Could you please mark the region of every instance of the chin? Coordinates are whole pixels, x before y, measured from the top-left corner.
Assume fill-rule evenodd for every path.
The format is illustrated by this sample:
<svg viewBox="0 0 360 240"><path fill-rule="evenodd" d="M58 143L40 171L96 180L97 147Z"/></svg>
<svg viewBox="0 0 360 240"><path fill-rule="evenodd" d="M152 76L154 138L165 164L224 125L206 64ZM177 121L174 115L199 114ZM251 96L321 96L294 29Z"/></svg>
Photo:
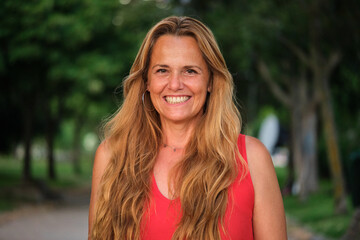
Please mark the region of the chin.
<svg viewBox="0 0 360 240"><path fill-rule="evenodd" d="M190 123L199 119L200 119L201 115L199 113L198 115L190 116L181 115L181 116L178 115L164 116L163 120L179 124L182 123L187 124L185 123Z"/></svg>

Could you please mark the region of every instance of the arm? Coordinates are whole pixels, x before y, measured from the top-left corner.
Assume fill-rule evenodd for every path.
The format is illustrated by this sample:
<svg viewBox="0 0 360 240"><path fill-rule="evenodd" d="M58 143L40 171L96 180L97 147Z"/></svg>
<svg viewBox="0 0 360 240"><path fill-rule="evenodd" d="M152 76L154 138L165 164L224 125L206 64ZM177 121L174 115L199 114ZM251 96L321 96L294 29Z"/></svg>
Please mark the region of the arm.
<svg viewBox="0 0 360 240"><path fill-rule="evenodd" d="M247 136L246 139L246 144L248 163L249 168L253 183L255 194L255 198L253 218L254 239L259 240L278 240L287 239L286 228L286 222L282 198L272 160L270 155L264 145L260 141L255 138Z"/></svg>
<svg viewBox="0 0 360 240"><path fill-rule="evenodd" d="M88 224L88 240L91 240L91 237L92 227L95 215L95 205L99 188L101 178L110 159L110 153L106 146L106 142L102 142L99 146L96 152L95 157L93 169L92 180L91 194L89 211Z"/></svg>

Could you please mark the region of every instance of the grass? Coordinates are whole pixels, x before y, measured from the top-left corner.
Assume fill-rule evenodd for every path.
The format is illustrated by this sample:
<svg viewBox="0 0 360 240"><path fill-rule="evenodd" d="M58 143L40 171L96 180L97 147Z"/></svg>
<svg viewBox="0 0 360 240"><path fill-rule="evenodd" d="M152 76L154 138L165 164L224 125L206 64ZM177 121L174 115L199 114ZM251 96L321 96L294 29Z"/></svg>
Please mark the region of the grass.
<svg viewBox="0 0 360 240"><path fill-rule="evenodd" d="M306 201L301 201L295 196L284 196L284 205L287 215L295 219L315 232L330 238L339 239L346 231L347 227L348 227L354 210L351 207L349 202L349 210L347 214L337 215L334 211L334 204L332 186L331 182L328 180L321 180L319 186L319 190L315 193L311 194ZM286 175L286 169L280 168L276 168L280 185L283 185Z"/></svg>
<svg viewBox="0 0 360 240"><path fill-rule="evenodd" d="M32 162L31 172L34 179L44 181L50 188L58 190L63 190L85 186L90 184L92 168L92 157L84 157L81 161L81 174L74 174L73 165L70 161L60 161L56 162L56 180L49 180L47 176L47 161L35 159ZM22 161L8 156L0 156L0 212L7 211L15 208L29 199L25 198L14 197L13 194L9 194L9 189L20 189L23 187L22 176Z"/></svg>

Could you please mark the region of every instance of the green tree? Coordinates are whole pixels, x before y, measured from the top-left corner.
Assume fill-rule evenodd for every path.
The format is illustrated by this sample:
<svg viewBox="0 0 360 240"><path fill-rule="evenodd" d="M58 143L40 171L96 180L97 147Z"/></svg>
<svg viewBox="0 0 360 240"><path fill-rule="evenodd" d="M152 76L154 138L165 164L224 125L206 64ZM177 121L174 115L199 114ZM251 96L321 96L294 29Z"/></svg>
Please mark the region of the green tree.
<svg viewBox="0 0 360 240"><path fill-rule="evenodd" d="M328 158L334 184L334 196L337 212L346 210L344 181L341 165L341 161L332 103L332 86L336 72L339 67L343 68L344 62L341 57L345 52L354 51L359 39L357 32L359 19L359 5L354 1L274 1L204 1L198 0L180 4L185 14L197 15L211 27L217 37L229 65L230 70L235 69L240 72L235 78L249 79L249 85L259 86L259 74L269 84L269 88L272 92L292 112L291 126L293 138L292 150L297 172L296 179L301 187L300 191L304 197L316 187L317 177L317 153L316 144L318 140L316 127L317 119L321 120L327 144ZM252 88L241 88L242 84L237 81L239 94L244 99L254 99ZM260 105L247 103L250 107ZM258 97L258 102L266 99Z"/></svg>
<svg viewBox="0 0 360 240"><path fill-rule="evenodd" d="M25 146L25 152L23 172L24 179L31 180L31 144L34 136L45 137L47 145L48 175L52 180L56 177L54 151L55 140L61 125L64 120L74 121L74 154L73 158L75 171L79 173L79 161L80 137L85 128L94 129L102 117L108 114L114 110L112 93L115 87L121 83L122 78L126 76L138 48L147 30L155 21L169 14L169 6L164 3L156 1L133 1L127 5L122 4L117 1L95 1L82 0L73 2L64 0L30 2L15 0L2 3L0 13L2 17L0 21L0 74L7 84L2 93L2 100L10 102L1 104L1 112L10 113L18 113L11 116L7 115L6 122L21 124L22 128L18 134L23 136L13 137L14 145L21 138ZM10 131L2 139L11 140L11 136L17 136ZM19 111L8 111L8 106ZM5 148L12 147L9 143Z"/></svg>

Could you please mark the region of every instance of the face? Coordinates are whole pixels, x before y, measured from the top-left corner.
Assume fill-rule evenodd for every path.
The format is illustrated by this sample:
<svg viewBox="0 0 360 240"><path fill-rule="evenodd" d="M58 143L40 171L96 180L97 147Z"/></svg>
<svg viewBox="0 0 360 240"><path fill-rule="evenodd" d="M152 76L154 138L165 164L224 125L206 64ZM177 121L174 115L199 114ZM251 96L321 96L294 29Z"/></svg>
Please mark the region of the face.
<svg viewBox="0 0 360 240"><path fill-rule="evenodd" d="M155 108L159 114L162 122L167 121L178 123L188 123L195 121L201 117L206 99L207 93L210 89L209 84L209 70L196 41L193 37L185 36L180 36L164 35L159 38L153 47L148 74L148 78L147 89L150 93L151 100Z"/></svg>

